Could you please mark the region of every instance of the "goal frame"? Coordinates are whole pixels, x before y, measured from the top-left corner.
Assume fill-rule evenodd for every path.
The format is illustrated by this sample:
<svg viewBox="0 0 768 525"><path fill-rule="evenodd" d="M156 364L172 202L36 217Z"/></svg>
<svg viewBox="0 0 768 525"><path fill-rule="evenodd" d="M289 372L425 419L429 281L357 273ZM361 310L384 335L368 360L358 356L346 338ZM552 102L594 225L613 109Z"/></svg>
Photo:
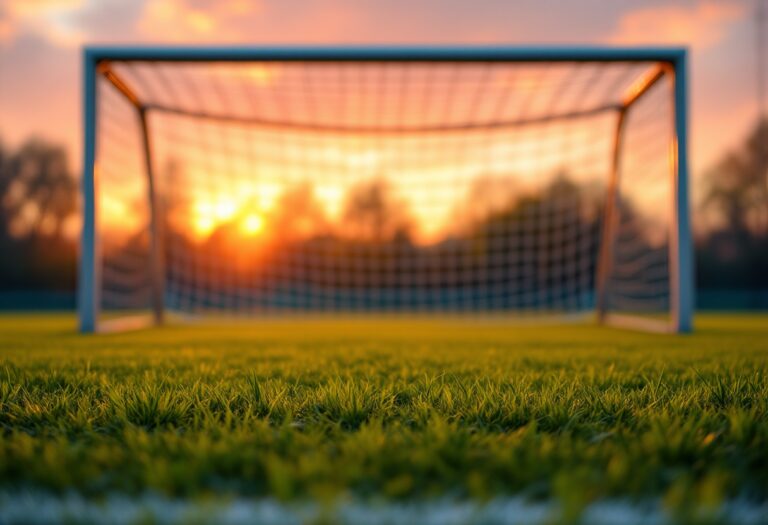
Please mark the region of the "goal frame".
<svg viewBox="0 0 768 525"><path fill-rule="evenodd" d="M630 92L625 94L619 107L613 142L612 167L607 187L601 247L596 278L597 321L602 324L658 332L684 333L692 331L694 300L693 252L689 205L687 49L678 47L512 47L508 46L354 47L215 47L181 46L148 47L142 46L86 46L83 50L83 134L82 219L78 288L78 318L80 331L85 333L159 325L164 322L163 262L158 204L152 158L152 145L146 118L152 108L143 104L109 67L109 61L226 62L505 62L529 63L616 62L655 62L660 66ZM617 217L618 184L625 117L631 106L663 77L671 78L674 113L673 140L671 146L674 208L669 232L670 288L670 320L660 320L608 312L605 305L606 284L610 270L613 239ZM102 74L136 109L140 126L150 214L150 266L152 315L122 319L119 323L100 321L100 276L101 257L97 226L97 183L95 169L97 132L97 78Z"/></svg>

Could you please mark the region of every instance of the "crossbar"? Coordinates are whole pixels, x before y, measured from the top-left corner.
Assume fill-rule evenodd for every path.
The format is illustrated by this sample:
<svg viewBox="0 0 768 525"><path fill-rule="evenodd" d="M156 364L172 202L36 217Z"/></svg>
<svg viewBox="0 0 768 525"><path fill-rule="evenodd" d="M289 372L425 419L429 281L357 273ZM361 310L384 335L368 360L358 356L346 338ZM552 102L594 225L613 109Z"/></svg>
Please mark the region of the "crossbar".
<svg viewBox="0 0 768 525"><path fill-rule="evenodd" d="M228 62L253 61L333 61L459 62L666 62L675 63L685 56L685 49L678 47L612 47L590 46L568 47L547 46L539 47L505 46L368 46L356 47L322 46L263 46L216 46L210 47L188 46L90 46L85 48L86 59L93 61L105 60L203 62L207 61Z"/></svg>

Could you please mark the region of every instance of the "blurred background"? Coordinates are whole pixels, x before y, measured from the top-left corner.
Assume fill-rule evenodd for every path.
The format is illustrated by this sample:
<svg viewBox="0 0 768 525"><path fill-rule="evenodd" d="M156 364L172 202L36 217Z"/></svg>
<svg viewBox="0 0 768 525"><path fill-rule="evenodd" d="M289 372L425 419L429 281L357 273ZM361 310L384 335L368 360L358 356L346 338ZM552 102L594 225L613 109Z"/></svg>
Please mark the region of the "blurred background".
<svg viewBox="0 0 768 525"><path fill-rule="evenodd" d="M692 208L696 245L697 306L707 309L768 309L768 127L765 90L768 42L768 5L761 0L677 1L531 0L526 2L427 0L416 3L399 0L287 0L276 2L253 0L0 0L0 309L67 309L75 306L79 194L78 180L81 167L81 46L85 44L340 44L685 45L691 52L691 142Z"/></svg>

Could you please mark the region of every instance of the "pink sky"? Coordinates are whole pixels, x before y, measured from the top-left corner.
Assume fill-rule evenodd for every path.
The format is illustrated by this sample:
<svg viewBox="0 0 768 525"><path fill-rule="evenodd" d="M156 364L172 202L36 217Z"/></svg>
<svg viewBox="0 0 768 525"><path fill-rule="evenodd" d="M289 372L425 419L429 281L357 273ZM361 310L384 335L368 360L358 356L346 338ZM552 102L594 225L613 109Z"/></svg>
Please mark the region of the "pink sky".
<svg viewBox="0 0 768 525"><path fill-rule="evenodd" d="M434 44L563 44L686 45L691 49L691 152L694 177L706 169L728 149L738 144L754 124L757 112L755 80L755 0L683 1L665 0L541 0L521 1L497 0L141 0L0 0L0 138L12 147L33 134L68 145L75 166L80 166L80 46L89 43L112 44L186 43L291 44Z"/></svg>

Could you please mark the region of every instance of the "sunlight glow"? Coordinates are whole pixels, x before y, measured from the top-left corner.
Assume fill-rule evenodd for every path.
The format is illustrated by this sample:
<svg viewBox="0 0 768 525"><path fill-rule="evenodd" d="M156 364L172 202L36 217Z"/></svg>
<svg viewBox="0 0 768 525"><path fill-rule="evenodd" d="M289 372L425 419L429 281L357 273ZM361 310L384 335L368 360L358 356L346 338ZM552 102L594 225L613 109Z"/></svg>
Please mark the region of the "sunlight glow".
<svg viewBox="0 0 768 525"><path fill-rule="evenodd" d="M242 192L238 194L242 198L238 200L234 197L220 197L212 201L200 199L192 206L192 227L194 236L199 240L205 240L219 228L229 225L235 226L237 231L242 235L251 237L259 234L264 230L265 220L263 213L264 208L253 204L252 194Z"/></svg>
<svg viewBox="0 0 768 525"><path fill-rule="evenodd" d="M258 203L260 208L267 210L272 208L282 192L282 188L279 184L263 183L257 184L256 193ZM246 188L243 188L243 193L246 194L253 193Z"/></svg>
<svg viewBox="0 0 768 525"><path fill-rule="evenodd" d="M344 191L339 185L324 184L316 187L315 192L319 200L323 205L330 216L335 217L339 215L343 201L344 195Z"/></svg>
<svg viewBox="0 0 768 525"><path fill-rule="evenodd" d="M249 236L253 236L259 234L263 230L264 226L264 220L262 216L258 214L254 213L250 213L244 217L240 223L240 229L242 233Z"/></svg>
<svg viewBox="0 0 768 525"><path fill-rule="evenodd" d="M194 225L195 234L201 238L206 237L209 235L216 225L215 221L211 217L207 216L199 216L195 218Z"/></svg>
<svg viewBox="0 0 768 525"><path fill-rule="evenodd" d="M220 198L215 201L198 201L194 207L194 232L198 238L202 238L206 237L216 228L232 219L235 215L237 211L237 205L232 199L226 198Z"/></svg>
<svg viewBox="0 0 768 525"><path fill-rule="evenodd" d="M231 219L235 215L236 211L236 204L232 199L224 198L218 201L215 205L214 212L217 219L221 221L225 221Z"/></svg>
<svg viewBox="0 0 768 525"><path fill-rule="evenodd" d="M270 85L276 76L278 71L276 66L270 66L254 65L247 68L245 73L246 77L254 82L258 85L265 86Z"/></svg>

